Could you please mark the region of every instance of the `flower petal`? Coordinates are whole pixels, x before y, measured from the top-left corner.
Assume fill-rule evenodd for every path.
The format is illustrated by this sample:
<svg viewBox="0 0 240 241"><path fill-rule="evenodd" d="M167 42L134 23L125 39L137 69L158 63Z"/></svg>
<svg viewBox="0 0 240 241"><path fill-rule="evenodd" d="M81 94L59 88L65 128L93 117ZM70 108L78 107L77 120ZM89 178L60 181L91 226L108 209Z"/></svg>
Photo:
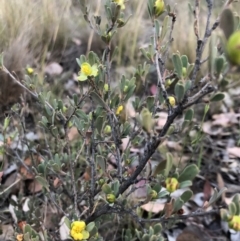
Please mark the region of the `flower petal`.
<svg viewBox="0 0 240 241"><path fill-rule="evenodd" d="M88 78L85 74L81 73L80 74L77 78L79 81L84 81L88 79Z"/></svg>
<svg viewBox="0 0 240 241"><path fill-rule="evenodd" d="M82 231L83 239L88 239L90 235L88 231L84 230Z"/></svg>
<svg viewBox="0 0 240 241"><path fill-rule="evenodd" d="M95 77L98 75L98 68L96 64L95 63L92 67L92 74L91 75Z"/></svg>

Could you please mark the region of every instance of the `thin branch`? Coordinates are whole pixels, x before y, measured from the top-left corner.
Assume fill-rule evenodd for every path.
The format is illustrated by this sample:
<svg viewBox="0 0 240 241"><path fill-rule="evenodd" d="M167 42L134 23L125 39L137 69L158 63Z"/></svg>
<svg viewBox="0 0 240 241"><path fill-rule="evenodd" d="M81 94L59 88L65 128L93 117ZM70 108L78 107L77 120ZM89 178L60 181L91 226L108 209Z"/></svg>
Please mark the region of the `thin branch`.
<svg viewBox="0 0 240 241"><path fill-rule="evenodd" d="M165 53L164 54L162 58L163 63L162 66L162 72L166 71L165 70L165 65L166 59L168 55L169 51L169 48L173 39L172 34L173 36L174 25L176 21L176 14L173 10L173 12L169 13L169 15L172 19L171 30L170 28L169 38Z"/></svg>
<svg viewBox="0 0 240 241"><path fill-rule="evenodd" d="M207 211L201 210L197 210L197 211L192 213L188 215L177 215L166 218L164 217L152 219L143 219L139 218L139 222L144 223L142 222L153 223L165 223L170 221L174 221L185 220L189 218L205 216L210 215L217 214L219 213L219 209L212 209L214 210Z"/></svg>

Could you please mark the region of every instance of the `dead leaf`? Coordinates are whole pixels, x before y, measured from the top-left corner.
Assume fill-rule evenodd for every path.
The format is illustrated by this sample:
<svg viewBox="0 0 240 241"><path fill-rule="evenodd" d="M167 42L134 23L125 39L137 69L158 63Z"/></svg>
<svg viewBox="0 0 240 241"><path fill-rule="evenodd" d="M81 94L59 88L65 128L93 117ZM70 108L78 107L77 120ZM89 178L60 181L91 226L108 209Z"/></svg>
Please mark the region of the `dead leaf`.
<svg viewBox="0 0 240 241"><path fill-rule="evenodd" d="M1 224L0 223L0 228L1 232L0 236L0 240L11 240L14 234L14 230L12 225L10 224L5 225Z"/></svg>
<svg viewBox="0 0 240 241"><path fill-rule="evenodd" d="M177 142L171 141L167 141L167 147L170 149L172 149L176 151L181 152L182 150L182 146Z"/></svg>
<svg viewBox="0 0 240 241"><path fill-rule="evenodd" d="M225 127L229 126L233 124L238 124L238 118L240 115L235 113L233 113L229 112L231 113L226 113L216 114L211 117L215 120L211 123L214 125L218 125L224 127Z"/></svg>
<svg viewBox="0 0 240 241"><path fill-rule="evenodd" d="M42 185L35 179L32 181L31 182L28 187L29 192L33 194L36 193L37 193L41 191L42 191Z"/></svg>
<svg viewBox="0 0 240 241"><path fill-rule="evenodd" d="M27 157L24 161L24 164L26 165L21 165L20 169L19 170L19 171L22 176L24 180L30 180L34 179L34 175L35 176L33 172L31 172L32 160L32 156ZM37 165L41 163L42 161L41 157L39 155L35 155L33 156L34 160L34 164Z"/></svg>
<svg viewBox="0 0 240 241"><path fill-rule="evenodd" d="M174 201L174 199L171 199L171 201L165 204L164 211L165 209L165 218L169 218L171 215L173 211Z"/></svg>
<svg viewBox="0 0 240 241"><path fill-rule="evenodd" d="M45 67L45 73L49 74L51 76L55 75L59 75L61 74L63 70L62 66L61 66L57 63L55 62L53 62L49 64Z"/></svg>
<svg viewBox="0 0 240 241"><path fill-rule="evenodd" d="M197 241L202 241L198 235L188 230L185 231L185 230L179 235L178 236L176 240L177 241L194 241L192 240Z"/></svg>
<svg viewBox="0 0 240 241"><path fill-rule="evenodd" d="M56 188L58 188L62 183L60 179L59 178L55 178L53 182L53 186Z"/></svg>
<svg viewBox="0 0 240 241"><path fill-rule="evenodd" d="M0 182L1 184L3 173L3 171L1 171L0 174Z"/></svg>
<svg viewBox="0 0 240 241"><path fill-rule="evenodd" d="M217 180L218 186L220 190L224 188L225 186L225 185L222 175L219 173L217 173ZM223 202L224 200L225 202L226 193L227 192L223 192L221 197Z"/></svg>
<svg viewBox="0 0 240 241"><path fill-rule="evenodd" d="M227 147L228 154L231 156L240 158L240 147L229 147L228 149Z"/></svg>
<svg viewBox="0 0 240 241"><path fill-rule="evenodd" d="M163 127L165 124L167 120L168 116L169 115L165 112L162 112L158 113L159 118L158 119L158 123L157 121L158 128L161 128L159 129L163 128Z"/></svg>
<svg viewBox="0 0 240 241"><path fill-rule="evenodd" d="M76 127L71 127L68 132L68 137L69 141L72 141L78 139L79 137L80 136Z"/></svg>
<svg viewBox="0 0 240 241"><path fill-rule="evenodd" d="M220 126L213 126L211 121L206 121L208 122L204 122L203 125L203 132L210 135L215 136L223 133L222 127Z"/></svg>
<svg viewBox="0 0 240 241"><path fill-rule="evenodd" d="M206 201L210 201L209 200L211 196L212 190L212 188L209 181L207 179L204 184L203 192L204 194L204 202Z"/></svg>
<svg viewBox="0 0 240 241"><path fill-rule="evenodd" d="M142 209L148 212L157 213L161 212L164 208L165 204L163 203L150 201L149 203L148 201L148 203L141 206Z"/></svg>

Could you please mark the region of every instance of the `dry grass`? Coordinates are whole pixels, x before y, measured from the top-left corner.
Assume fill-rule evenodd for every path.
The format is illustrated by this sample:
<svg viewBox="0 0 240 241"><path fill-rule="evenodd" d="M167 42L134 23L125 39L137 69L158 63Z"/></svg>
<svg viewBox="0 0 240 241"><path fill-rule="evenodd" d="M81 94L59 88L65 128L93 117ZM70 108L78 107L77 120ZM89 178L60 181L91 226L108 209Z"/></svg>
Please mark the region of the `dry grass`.
<svg viewBox="0 0 240 241"><path fill-rule="evenodd" d="M44 55L46 51L58 44L63 45L66 41L70 32L70 12L71 2L63 0L22 0L21 1L15 0L0 0L0 31L1 35L0 42L0 50L3 51L10 46L14 42L18 41L22 45L23 42L34 54L37 57Z"/></svg>

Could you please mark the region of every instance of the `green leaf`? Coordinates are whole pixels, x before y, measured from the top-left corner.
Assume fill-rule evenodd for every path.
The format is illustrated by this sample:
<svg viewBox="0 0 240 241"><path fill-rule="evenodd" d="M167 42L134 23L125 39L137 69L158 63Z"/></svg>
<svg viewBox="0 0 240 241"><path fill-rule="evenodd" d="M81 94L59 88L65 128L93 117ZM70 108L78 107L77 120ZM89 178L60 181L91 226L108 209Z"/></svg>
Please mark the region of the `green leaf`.
<svg viewBox="0 0 240 241"><path fill-rule="evenodd" d="M187 68L186 77L189 77L192 71L193 71L194 65L195 64L189 64Z"/></svg>
<svg viewBox="0 0 240 241"><path fill-rule="evenodd" d="M98 115L95 122L95 126L99 134L101 135L104 123L104 117L99 115L99 117Z"/></svg>
<svg viewBox="0 0 240 241"><path fill-rule="evenodd" d="M235 194L232 200L232 202L236 203L235 204L240 202L240 194Z"/></svg>
<svg viewBox="0 0 240 241"><path fill-rule="evenodd" d="M220 76L221 71L223 70L224 64L224 58L223 57L219 57L215 59L215 70L218 76L219 74Z"/></svg>
<svg viewBox="0 0 240 241"><path fill-rule="evenodd" d="M32 229L30 225L28 224L26 224L23 229L23 233L26 234L24 233L29 233L30 236L32 233Z"/></svg>
<svg viewBox="0 0 240 241"><path fill-rule="evenodd" d="M162 232L162 228L161 224L157 223L158 224L155 224L153 228L154 230L154 234L158 234L157 235L161 233Z"/></svg>
<svg viewBox="0 0 240 241"><path fill-rule="evenodd" d="M217 201L218 197L218 192L216 188L214 188L214 192L210 199L208 203L208 206L212 205L213 203Z"/></svg>
<svg viewBox="0 0 240 241"><path fill-rule="evenodd" d="M103 100L96 92L92 91L90 94L90 95L95 103L96 104L101 106L108 110L109 109L107 105Z"/></svg>
<svg viewBox="0 0 240 241"><path fill-rule="evenodd" d="M154 22L155 24L155 26L156 36L159 37L160 25L158 20L156 18Z"/></svg>
<svg viewBox="0 0 240 241"><path fill-rule="evenodd" d="M149 241L158 241L159 240L156 235L152 235Z"/></svg>
<svg viewBox="0 0 240 241"><path fill-rule="evenodd" d="M179 184L179 189L180 189L192 186L192 181L188 180L184 181Z"/></svg>
<svg viewBox="0 0 240 241"><path fill-rule="evenodd" d="M176 212L181 209L184 204L184 202L180 197L176 199L173 206L173 212Z"/></svg>
<svg viewBox="0 0 240 241"><path fill-rule="evenodd" d="M153 187L152 189L156 191L158 193L161 189L161 185L158 183L156 183Z"/></svg>
<svg viewBox="0 0 240 241"><path fill-rule="evenodd" d="M229 214L232 216L236 215L237 209L235 203L231 202L228 206Z"/></svg>
<svg viewBox="0 0 240 241"><path fill-rule="evenodd" d="M94 222L90 222L86 227L86 230L89 232L91 232L95 226L95 223Z"/></svg>
<svg viewBox="0 0 240 241"><path fill-rule="evenodd" d="M185 55L183 55L181 56L182 66L187 69L188 65L188 57Z"/></svg>
<svg viewBox="0 0 240 241"><path fill-rule="evenodd" d="M120 184L118 180L116 182L115 180L112 184L112 188L115 196L116 194L117 196L117 192L118 194Z"/></svg>
<svg viewBox="0 0 240 241"><path fill-rule="evenodd" d="M71 228L71 221L66 217L64 217L64 222L69 229Z"/></svg>
<svg viewBox="0 0 240 241"><path fill-rule="evenodd" d="M220 209L220 215L222 220L224 221L228 221L229 214L228 213L226 209Z"/></svg>
<svg viewBox="0 0 240 241"><path fill-rule="evenodd" d="M111 194L112 192L112 191L111 187L107 184L105 183L102 187L102 191L106 194Z"/></svg>
<svg viewBox="0 0 240 241"><path fill-rule="evenodd" d="M172 59L175 71L179 79L183 78L182 77L182 71L183 65L182 67L182 62L179 55L177 54L173 54Z"/></svg>
<svg viewBox="0 0 240 241"><path fill-rule="evenodd" d="M169 192L165 190L161 191L158 195L159 200L160 199L170 194L169 193Z"/></svg>
<svg viewBox="0 0 240 241"><path fill-rule="evenodd" d="M103 156L97 155L96 157L96 161L102 170L104 174L106 171L106 162Z"/></svg>
<svg viewBox="0 0 240 241"><path fill-rule="evenodd" d="M185 203L190 200L193 195L193 192L191 190L187 190L180 196L181 198L184 202Z"/></svg>
<svg viewBox="0 0 240 241"><path fill-rule="evenodd" d="M234 16L232 12L229 8L225 8L222 13L220 19L220 24L219 24L221 29L222 29L225 35L225 36L227 40L234 31Z"/></svg>
<svg viewBox="0 0 240 241"><path fill-rule="evenodd" d="M180 183L184 181L190 180L190 181L194 179L195 177L199 172L199 171L198 167L194 164L189 164L191 165L186 166L182 172L180 174L178 180Z"/></svg>
<svg viewBox="0 0 240 241"><path fill-rule="evenodd" d="M223 100L225 97L225 95L223 93L219 92L220 93L216 93L213 97L211 97L210 101L213 102L215 102Z"/></svg>
<svg viewBox="0 0 240 241"><path fill-rule="evenodd" d="M168 152L169 153L166 153L167 162L166 163L166 167L164 172L164 176L167 177L168 177L169 173L172 168L173 162L173 158L172 154Z"/></svg>
<svg viewBox="0 0 240 241"><path fill-rule="evenodd" d="M88 122L88 115L87 117L86 113L84 113L81 109L77 109L75 113L76 113L76 116L83 120L83 121Z"/></svg>
<svg viewBox="0 0 240 241"><path fill-rule="evenodd" d="M163 172L163 171L166 167L166 160L162 160L164 161L160 161L160 162L156 167L154 171L154 174L153 175L155 176Z"/></svg>
<svg viewBox="0 0 240 241"><path fill-rule="evenodd" d="M187 80L185 83L185 92L186 92L190 89L192 84L190 80ZM188 75L188 74L187 73L187 75Z"/></svg>
<svg viewBox="0 0 240 241"><path fill-rule="evenodd" d="M147 108L147 110L148 108L151 112L153 108L155 103L155 98L152 96L148 96L146 100Z"/></svg>
<svg viewBox="0 0 240 241"><path fill-rule="evenodd" d="M96 56L94 52L92 51L90 51L88 55L88 61L90 65L94 65L96 62L95 56L96 58Z"/></svg>
<svg viewBox="0 0 240 241"><path fill-rule="evenodd" d="M184 96L185 92L185 89L183 85L178 83L175 85L175 86L174 90L177 101L180 102Z"/></svg>
<svg viewBox="0 0 240 241"><path fill-rule="evenodd" d="M142 237L142 241L149 241L150 237L148 234L144 234Z"/></svg>
<svg viewBox="0 0 240 241"><path fill-rule="evenodd" d="M162 41L165 37L168 29L168 25L169 17L168 14L164 19L163 24L162 31L161 29L160 41Z"/></svg>
<svg viewBox="0 0 240 241"><path fill-rule="evenodd" d="M194 111L191 107L190 110L189 108L185 114L184 120L186 121L190 121L191 122L193 118L194 112Z"/></svg>
<svg viewBox="0 0 240 241"><path fill-rule="evenodd" d="M49 189L49 185L46 179L40 176L36 176L35 178L37 181L38 182L49 192L50 190Z"/></svg>

